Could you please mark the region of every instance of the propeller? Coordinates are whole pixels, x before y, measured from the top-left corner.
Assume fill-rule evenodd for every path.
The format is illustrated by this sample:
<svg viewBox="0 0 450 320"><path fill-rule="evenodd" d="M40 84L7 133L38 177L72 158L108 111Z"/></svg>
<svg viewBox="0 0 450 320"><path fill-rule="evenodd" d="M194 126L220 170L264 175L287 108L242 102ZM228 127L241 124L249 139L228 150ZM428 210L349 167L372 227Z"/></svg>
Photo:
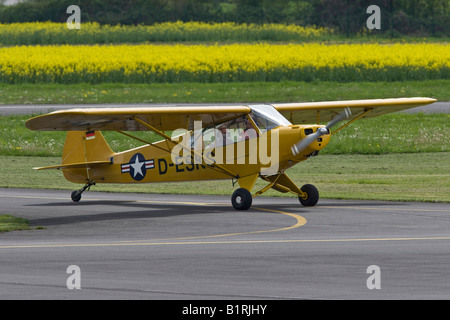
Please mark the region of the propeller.
<svg viewBox="0 0 450 320"><path fill-rule="evenodd" d="M338 123L344 120L349 118L352 114L350 108L347 107L344 111L340 113L333 117L329 123L324 127L318 128L316 132L307 136L296 144L291 147L291 150L294 155L297 155L315 141L321 136L329 133L329 129L336 125Z"/></svg>

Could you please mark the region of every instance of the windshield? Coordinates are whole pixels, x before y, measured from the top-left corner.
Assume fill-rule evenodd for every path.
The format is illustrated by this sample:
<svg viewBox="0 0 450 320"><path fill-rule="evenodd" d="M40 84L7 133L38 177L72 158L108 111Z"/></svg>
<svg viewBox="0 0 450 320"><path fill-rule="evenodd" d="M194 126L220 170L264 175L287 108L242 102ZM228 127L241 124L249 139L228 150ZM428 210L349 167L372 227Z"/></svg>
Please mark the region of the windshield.
<svg viewBox="0 0 450 320"><path fill-rule="evenodd" d="M246 115L240 117L215 124L214 126L208 127L194 131L190 138L191 139L190 144L193 148L196 140L201 141L204 146L210 146L214 144L217 146L223 146L259 136L257 129L252 127L252 126ZM252 110L249 115L258 127L261 133L265 132L279 126L288 126L292 124L285 118L271 105L256 105L251 107Z"/></svg>
<svg viewBox="0 0 450 320"><path fill-rule="evenodd" d="M288 126L292 124L276 110L273 106L269 105L256 105L251 107L252 111L250 114L253 120L262 132L267 131L279 126Z"/></svg>

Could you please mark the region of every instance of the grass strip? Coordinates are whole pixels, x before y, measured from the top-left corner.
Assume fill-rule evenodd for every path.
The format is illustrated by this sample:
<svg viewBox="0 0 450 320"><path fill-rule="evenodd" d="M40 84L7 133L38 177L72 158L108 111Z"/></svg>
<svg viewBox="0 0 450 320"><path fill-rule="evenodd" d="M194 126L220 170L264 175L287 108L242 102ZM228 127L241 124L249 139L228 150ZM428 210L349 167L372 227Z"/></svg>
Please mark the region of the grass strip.
<svg viewBox="0 0 450 320"><path fill-rule="evenodd" d="M420 114L390 114L379 117L357 121L346 128L333 135L329 144L321 153L326 154L375 154L398 153L445 152L450 152L450 142L448 138L450 134L450 114ZM40 132L28 130L25 126L25 122L30 116L26 115L0 116L0 155L27 156L60 156L63 148L66 133L58 131L54 132L50 131ZM114 132L104 132L105 137L114 152L120 152L144 144ZM135 132L132 134L151 142L158 141L162 138L152 132Z"/></svg>
<svg viewBox="0 0 450 320"><path fill-rule="evenodd" d="M30 230L29 223L30 222L26 219L18 217L15 217L11 215L0 215L0 233L5 232L20 230Z"/></svg>
<svg viewBox="0 0 450 320"><path fill-rule="evenodd" d="M410 201L433 202L450 202L450 152L438 153L393 154L377 155L320 155L299 164L286 172L292 180L301 186L306 183L311 183L317 186L322 198ZM0 171L0 187L9 188L24 188L61 189L68 190L66 201L70 201L70 190L80 189L80 186L66 181L60 171L47 170L41 171L32 170L32 167L54 165L60 162L60 157L26 157L0 156L0 166L9 169ZM97 184L91 191L152 193L153 194L200 194L231 195L234 189L231 180L217 181L184 182L149 184ZM268 191L264 196L285 196L277 191ZM253 191L257 191L265 185L263 181L258 181Z"/></svg>
<svg viewBox="0 0 450 320"><path fill-rule="evenodd" d="M425 96L438 99L440 101L450 101L450 80L429 80L425 81L379 82L322 82L318 81L308 82L293 82L289 81L277 82L257 82L213 83L132 84L114 83L90 84L83 83L70 85L58 84L0 84L0 90L1 104L91 104L114 103L210 103L285 102L320 101L389 98Z"/></svg>

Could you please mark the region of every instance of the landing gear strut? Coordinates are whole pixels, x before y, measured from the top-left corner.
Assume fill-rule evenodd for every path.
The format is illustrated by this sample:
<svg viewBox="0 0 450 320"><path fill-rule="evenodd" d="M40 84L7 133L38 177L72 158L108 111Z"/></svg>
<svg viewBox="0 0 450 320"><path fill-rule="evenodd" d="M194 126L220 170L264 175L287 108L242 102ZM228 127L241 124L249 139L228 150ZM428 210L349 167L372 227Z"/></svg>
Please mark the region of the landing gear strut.
<svg viewBox="0 0 450 320"><path fill-rule="evenodd" d="M291 193L297 196L300 203L304 206L314 206L318 203L319 197L319 192L315 186L307 183L300 188L283 172L278 173L280 174L269 176L258 176L269 183L268 184L252 196L249 190L253 188L257 175L245 177L238 180L241 187L234 192L231 199L233 207L238 210L247 210L251 207L253 198L265 192L271 188L283 193Z"/></svg>
<svg viewBox="0 0 450 320"><path fill-rule="evenodd" d="M79 202L81 198L83 192L90 189L91 186L95 185L95 182L93 181L89 181L84 187L78 190L73 191L71 195L71 198L73 202Z"/></svg>

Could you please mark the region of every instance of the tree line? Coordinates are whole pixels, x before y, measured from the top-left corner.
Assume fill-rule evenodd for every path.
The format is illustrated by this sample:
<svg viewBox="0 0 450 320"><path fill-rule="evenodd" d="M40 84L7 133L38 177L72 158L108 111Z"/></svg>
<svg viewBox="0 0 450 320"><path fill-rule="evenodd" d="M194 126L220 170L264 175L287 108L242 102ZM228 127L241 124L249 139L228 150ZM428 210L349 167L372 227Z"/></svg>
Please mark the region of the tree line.
<svg viewBox="0 0 450 320"><path fill-rule="evenodd" d="M230 22L259 24L268 23L279 23L326 27L348 36L367 32L366 22L370 15L366 12L369 5L378 5L381 10L381 29L371 31L393 36L400 35L425 36L450 36L450 0L24 0L13 6L0 5L0 23L45 21L64 22L69 18L66 10L69 5L78 5L81 10L81 21L96 21L102 24L116 25L149 24L170 21Z"/></svg>

